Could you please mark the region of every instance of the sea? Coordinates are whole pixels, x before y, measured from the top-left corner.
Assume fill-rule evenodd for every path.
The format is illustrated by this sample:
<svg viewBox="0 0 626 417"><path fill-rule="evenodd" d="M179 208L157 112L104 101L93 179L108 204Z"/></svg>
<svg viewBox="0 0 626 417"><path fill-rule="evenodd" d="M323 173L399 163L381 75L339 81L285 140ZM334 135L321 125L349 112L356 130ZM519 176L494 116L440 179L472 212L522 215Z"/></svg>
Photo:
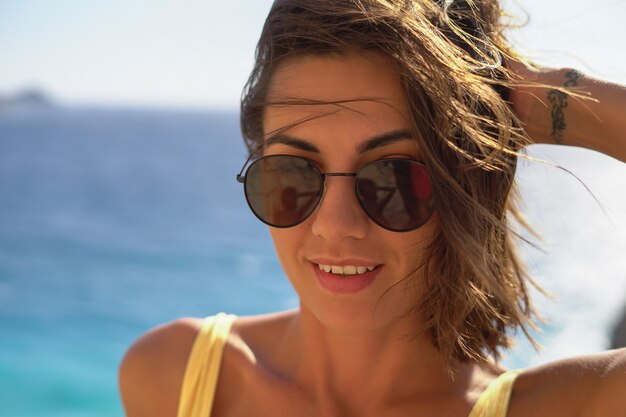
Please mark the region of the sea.
<svg viewBox="0 0 626 417"><path fill-rule="evenodd" d="M124 352L139 335L155 326L184 316L201 317L223 311L242 315L257 314L298 307L298 299L279 266L267 229L247 208L241 185L234 179L246 159L236 111L64 106L45 108L0 109L0 417L124 416L117 389L117 369ZM520 243L521 252L537 282L553 293L552 298L536 294L536 304L548 321L532 332L544 347L537 352L520 336L518 345L505 356L504 365L513 368L532 366L565 357L598 352L609 347L611 331L626 302L626 164L592 151L556 146L532 146L527 150L531 160L521 163L518 176L525 214L542 238L527 235L539 248Z"/></svg>

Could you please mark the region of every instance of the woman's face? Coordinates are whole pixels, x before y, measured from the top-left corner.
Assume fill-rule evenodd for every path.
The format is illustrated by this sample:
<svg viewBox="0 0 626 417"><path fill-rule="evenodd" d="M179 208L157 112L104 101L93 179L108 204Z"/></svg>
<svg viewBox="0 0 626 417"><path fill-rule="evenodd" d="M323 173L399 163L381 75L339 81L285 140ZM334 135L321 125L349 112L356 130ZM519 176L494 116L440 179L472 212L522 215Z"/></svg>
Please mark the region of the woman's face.
<svg viewBox="0 0 626 417"><path fill-rule="evenodd" d="M371 221L360 206L354 191L354 177L326 177L324 196L316 209L302 224L286 229L270 228L280 262L301 300L301 309L309 311L326 326L348 330L382 327L418 303L423 279L420 272L392 289L381 299L386 291L414 271L434 233L437 221L435 216L419 229L403 233L385 230ZM265 109L264 122L265 140L270 142L265 149L265 154L287 154L305 157L313 161L322 172L356 172L368 162L391 157L421 160L415 139L410 136L410 118L399 75L393 64L380 55L356 55L306 56L283 62L276 70L269 87L268 101L305 100L308 104L270 105ZM403 131L392 140L362 146L372 138ZM368 266L377 268L362 275L349 275ZM322 271L319 266L335 266L334 270L345 274ZM323 103L342 101L338 104L311 104L311 101Z"/></svg>

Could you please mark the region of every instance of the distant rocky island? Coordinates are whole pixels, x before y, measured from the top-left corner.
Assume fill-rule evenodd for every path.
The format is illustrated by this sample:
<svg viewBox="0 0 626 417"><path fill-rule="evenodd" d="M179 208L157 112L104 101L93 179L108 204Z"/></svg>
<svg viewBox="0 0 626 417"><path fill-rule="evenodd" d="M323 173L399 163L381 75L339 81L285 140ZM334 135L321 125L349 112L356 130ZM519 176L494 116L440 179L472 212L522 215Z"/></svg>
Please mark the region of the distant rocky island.
<svg viewBox="0 0 626 417"><path fill-rule="evenodd" d="M42 91L37 89L26 89L11 95L5 95L0 93L0 112L12 109L26 109L30 110L49 109L54 107L54 101L46 94Z"/></svg>

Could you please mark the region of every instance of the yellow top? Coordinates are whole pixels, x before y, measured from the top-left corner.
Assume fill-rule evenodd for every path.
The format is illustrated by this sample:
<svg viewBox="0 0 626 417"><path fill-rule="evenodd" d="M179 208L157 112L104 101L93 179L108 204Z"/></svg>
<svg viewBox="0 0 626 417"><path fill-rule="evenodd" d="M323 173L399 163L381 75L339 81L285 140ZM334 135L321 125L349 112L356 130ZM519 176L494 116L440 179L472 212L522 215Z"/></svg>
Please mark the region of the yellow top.
<svg viewBox="0 0 626 417"><path fill-rule="evenodd" d="M210 416L219 374L223 349L232 325L237 316L223 313L205 318L193 345L187 364L179 402L178 417L206 417ZM487 387L474 406L468 417L506 417L508 405L514 382L520 370L514 370L503 373Z"/></svg>
<svg viewBox="0 0 626 417"><path fill-rule="evenodd" d="M478 399L468 417L506 417L510 398L515 380L521 370L517 369L506 372L502 374L490 384Z"/></svg>
<svg viewBox="0 0 626 417"><path fill-rule="evenodd" d="M217 384L223 350L226 341L231 327L237 316L221 313L205 318L194 342L187 364L179 402L178 417L209 417L213 404L215 391Z"/></svg>

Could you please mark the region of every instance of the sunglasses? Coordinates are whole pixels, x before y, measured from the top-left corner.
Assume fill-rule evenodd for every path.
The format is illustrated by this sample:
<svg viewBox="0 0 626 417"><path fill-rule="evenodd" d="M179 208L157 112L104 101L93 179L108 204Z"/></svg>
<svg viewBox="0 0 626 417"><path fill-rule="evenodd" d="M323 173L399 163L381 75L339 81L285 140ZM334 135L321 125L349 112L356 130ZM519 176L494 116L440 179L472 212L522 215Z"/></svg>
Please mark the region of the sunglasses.
<svg viewBox="0 0 626 417"><path fill-rule="evenodd" d="M322 173L312 161L306 158L289 155L268 155L255 160L242 175L245 165L237 176L237 181L244 184L244 191L247 202L253 213L264 223L272 227L285 228L296 226L306 220L314 211L322 199L325 179L332 176L355 177L354 185L357 198L366 215L376 224L385 229L397 232L405 232L417 229L426 223L434 212L434 205L431 185L425 165L414 160L394 158L377 160L367 163L357 173Z"/></svg>

